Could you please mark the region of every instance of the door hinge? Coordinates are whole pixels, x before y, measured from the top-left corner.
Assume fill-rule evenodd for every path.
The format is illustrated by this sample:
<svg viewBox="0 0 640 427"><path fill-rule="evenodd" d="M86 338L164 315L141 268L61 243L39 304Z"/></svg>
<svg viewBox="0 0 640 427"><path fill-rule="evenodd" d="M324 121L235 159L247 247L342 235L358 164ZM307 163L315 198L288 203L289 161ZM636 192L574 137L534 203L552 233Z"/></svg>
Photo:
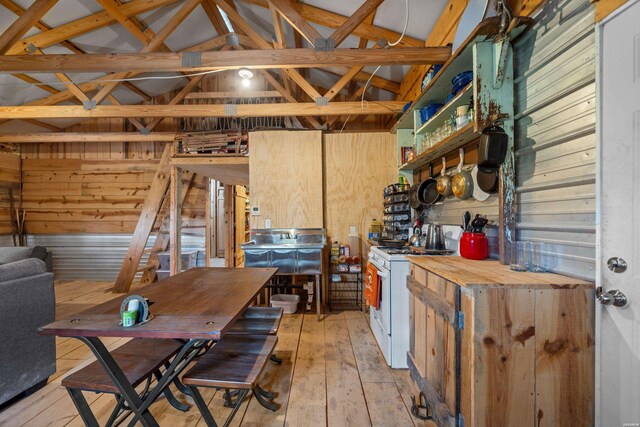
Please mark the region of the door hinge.
<svg viewBox="0 0 640 427"><path fill-rule="evenodd" d="M459 329L464 329L464 313L460 311L457 311L456 314L456 327Z"/></svg>
<svg viewBox="0 0 640 427"><path fill-rule="evenodd" d="M462 414L458 414L458 420L457 427L464 427L464 418Z"/></svg>

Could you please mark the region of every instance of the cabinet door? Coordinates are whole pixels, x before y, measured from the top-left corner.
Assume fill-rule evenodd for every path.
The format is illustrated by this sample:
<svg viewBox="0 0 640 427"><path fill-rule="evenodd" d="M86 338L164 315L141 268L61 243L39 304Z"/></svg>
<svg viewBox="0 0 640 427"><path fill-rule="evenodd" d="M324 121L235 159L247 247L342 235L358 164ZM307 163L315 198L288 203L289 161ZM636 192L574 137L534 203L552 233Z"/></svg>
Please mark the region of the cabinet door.
<svg viewBox="0 0 640 427"><path fill-rule="evenodd" d="M281 250L275 249L271 251L271 267L278 268L278 274L294 274L296 266L296 251L288 250Z"/></svg>
<svg viewBox="0 0 640 427"><path fill-rule="evenodd" d="M322 274L322 249L298 249L297 252L297 274Z"/></svg>
<svg viewBox="0 0 640 427"><path fill-rule="evenodd" d="M409 357L412 363L416 368L418 376L423 379L426 377L426 323L427 319L426 314L426 307L423 301L423 292L426 285L427 275L426 270L410 265L410 278L407 279L407 286L410 291L409 299L410 319L410 344Z"/></svg>
<svg viewBox="0 0 640 427"><path fill-rule="evenodd" d="M270 250L262 250L250 249L245 251L244 250L245 260L245 267L264 268L270 267Z"/></svg>
<svg viewBox="0 0 640 427"><path fill-rule="evenodd" d="M448 425L454 423L456 411L456 358L457 346L456 342L457 326L456 292L459 292L458 286L434 274L429 273L427 279L427 286L424 296L426 307L426 374L425 379L431 392L431 406L439 409L435 410L439 424Z"/></svg>

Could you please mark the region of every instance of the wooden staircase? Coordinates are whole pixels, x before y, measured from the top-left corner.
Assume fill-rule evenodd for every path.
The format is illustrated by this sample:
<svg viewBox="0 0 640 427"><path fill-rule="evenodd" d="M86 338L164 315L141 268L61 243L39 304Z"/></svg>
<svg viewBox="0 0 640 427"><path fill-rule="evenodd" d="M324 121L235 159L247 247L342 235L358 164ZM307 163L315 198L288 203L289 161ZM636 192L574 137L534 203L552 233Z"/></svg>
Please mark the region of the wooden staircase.
<svg viewBox="0 0 640 427"><path fill-rule="evenodd" d="M158 253L166 251L170 243L169 232L170 217L169 212L169 190L171 179L171 159L173 152L173 144L166 144L148 194L146 198L131 242L115 283L113 291L123 293L128 292L137 273L142 272L141 283L150 283L154 281L159 264ZM196 174L191 173L186 176L189 185L182 192L182 202L186 199ZM156 232L156 239L150 251L145 249L150 236ZM146 265L140 266L141 260L147 251L149 255Z"/></svg>

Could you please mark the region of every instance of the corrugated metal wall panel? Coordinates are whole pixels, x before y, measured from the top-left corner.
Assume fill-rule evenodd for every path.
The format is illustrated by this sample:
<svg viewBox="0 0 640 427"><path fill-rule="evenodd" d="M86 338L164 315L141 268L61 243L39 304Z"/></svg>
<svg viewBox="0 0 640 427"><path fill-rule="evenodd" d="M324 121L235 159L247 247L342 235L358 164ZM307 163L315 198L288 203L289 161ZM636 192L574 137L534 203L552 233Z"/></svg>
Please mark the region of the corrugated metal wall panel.
<svg viewBox="0 0 640 427"><path fill-rule="evenodd" d="M581 0L547 1L542 12L535 17L537 23L515 43L515 127L516 173L518 201L517 236L518 240L541 241L550 244L553 271L592 280L595 275L595 56L594 8L586 2Z"/></svg>
<svg viewBox="0 0 640 427"><path fill-rule="evenodd" d="M53 254L53 259L55 279L63 281L74 280L115 281L131 241L132 235L119 234L115 235L91 234L84 234L80 235L28 235L28 245L39 245L47 247ZM184 235L182 241L183 251L197 250L205 251L204 236ZM148 248L154 243L155 237L151 236L147 245ZM199 265L203 262L204 258L200 256ZM143 258L143 262L146 262L147 254Z"/></svg>

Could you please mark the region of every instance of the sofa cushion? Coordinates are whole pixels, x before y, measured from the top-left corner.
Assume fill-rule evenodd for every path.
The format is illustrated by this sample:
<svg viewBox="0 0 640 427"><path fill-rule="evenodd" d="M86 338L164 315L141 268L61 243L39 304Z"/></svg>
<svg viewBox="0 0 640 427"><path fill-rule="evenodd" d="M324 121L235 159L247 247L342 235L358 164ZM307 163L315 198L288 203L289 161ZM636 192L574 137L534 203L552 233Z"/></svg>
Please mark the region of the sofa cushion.
<svg viewBox="0 0 640 427"><path fill-rule="evenodd" d="M47 272L46 271L46 266L43 260L35 258L29 258L1 265L0 266L0 282L4 282L24 277L26 277Z"/></svg>
<svg viewBox="0 0 640 427"><path fill-rule="evenodd" d="M0 265L25 259L30 258L36 258L40 259L44 261L47 255L47 249L43 246L37 246L33 247L4 247L0 248Z"/></svg>

